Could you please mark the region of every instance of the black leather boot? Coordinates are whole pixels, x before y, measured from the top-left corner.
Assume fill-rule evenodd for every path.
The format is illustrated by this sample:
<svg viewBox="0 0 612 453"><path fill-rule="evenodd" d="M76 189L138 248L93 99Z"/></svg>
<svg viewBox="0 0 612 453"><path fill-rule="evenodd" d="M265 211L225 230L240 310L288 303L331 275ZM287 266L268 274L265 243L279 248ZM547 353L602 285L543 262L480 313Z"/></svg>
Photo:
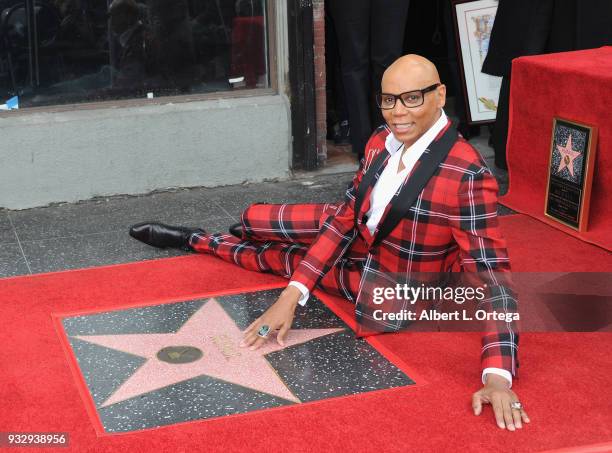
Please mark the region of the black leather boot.
<svg viewBox="0 0 612 453"><path fill-rule="evenodd" d="M234 236L240 239L242 239L242 223L235 223L229 227L229 232Z"/></svg>
<svg viewBox="0 0 612 453"><path fill-rule="evenodd" d="M130 236L146 244L159 248L177 248L185 250L193 250L189 245L189 240L192 234L197 233L206 233L202 229L177 226L171 226L160 223L150 222L144 222L133 225L129 231Z"/></svg>

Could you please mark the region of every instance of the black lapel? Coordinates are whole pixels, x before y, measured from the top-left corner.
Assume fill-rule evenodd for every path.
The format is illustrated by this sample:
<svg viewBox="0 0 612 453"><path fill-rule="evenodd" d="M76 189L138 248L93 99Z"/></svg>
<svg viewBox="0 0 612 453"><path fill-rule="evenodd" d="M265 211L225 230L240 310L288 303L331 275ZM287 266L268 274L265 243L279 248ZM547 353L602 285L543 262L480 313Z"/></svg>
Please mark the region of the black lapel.
<svg viewBox="0 0 612 453"><path fill-rule="evenodd" d="M428 148L430 152L422 155L420 160L419 165L410 176L408 180L401 189L397 197L394 197L391 202L391 208L386 216L379 226L378 231L371 246L377 246L396 226L399 222L408 212L425 186L434 174L438 171L440 163L444 160L457 140L458 136L457 130L451 124L446 131L438 140L431 143Z"/></svg>
<svg viewBox="0 0 612 453"><path fill-rule="evenodd" d="M361 209L369 188L375 184L376 178L380 173L386 158L389 156L389 152L385 149L379 153L373 161L364 175L359 185L356 196L354 210L354 217L355 227L357 227Z"/></svg>

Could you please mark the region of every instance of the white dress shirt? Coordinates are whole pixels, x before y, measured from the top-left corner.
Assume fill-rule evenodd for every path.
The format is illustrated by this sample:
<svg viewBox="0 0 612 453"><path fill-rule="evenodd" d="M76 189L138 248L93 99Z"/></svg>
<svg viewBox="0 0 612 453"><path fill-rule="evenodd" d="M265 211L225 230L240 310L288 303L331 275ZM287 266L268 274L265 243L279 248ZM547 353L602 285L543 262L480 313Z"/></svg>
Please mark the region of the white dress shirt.
<svg viewBox="0 0 612 453"><path fill-rule="evenodd" d="M448 123L447 117L442 109L440 118L414 143L404 151L404 144L391 133L387 136L385 145L386 149L391 155L372 191L370 197L370 208L367 212L368 219L366 225L370 233L374 234L387 206L395 194L399 190L421 156L430 144L444 128ZM486 368L482 374L482 380L485 384L486 375L490 373L502 376L512 384L512 374L506 370L497 368ZM309 297L309 291L302 283L290 280L289 284L299 289L302 295L298 303L304 307ZM400 172L400 159L404 167Z"/></svg>
<svg viewBox="0 0 612 453"><path fill-rule="evenodd" d="M385 145L387 150L391 155L387 164L375 185L371 193L370 202L370 208L366 214L368 218L366 225L371 234L374 234L387 206L393 197L401 188L406 178L410 173L419 159L430 144L449 122L443 110L441 115L431 128L426 131L417 141L408 148L404 150L404 144L400 141L391 133L387 136ZM400 160L403 163L404 169L399 171Z"/></svg>

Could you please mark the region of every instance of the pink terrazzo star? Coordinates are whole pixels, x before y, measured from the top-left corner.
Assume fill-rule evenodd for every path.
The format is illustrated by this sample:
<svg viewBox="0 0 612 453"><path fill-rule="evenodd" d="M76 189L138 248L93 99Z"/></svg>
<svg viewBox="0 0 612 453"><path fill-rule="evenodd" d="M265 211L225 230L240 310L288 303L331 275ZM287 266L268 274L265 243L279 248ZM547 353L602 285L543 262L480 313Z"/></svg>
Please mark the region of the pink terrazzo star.
<svg viewBox="0 0 612 453"><path fill-rule="evenodd" d="M76 336L74 338L146 358L146 362L115 391L100 407L108 406L133 397L202 375L205 375L295 402L300 402L290 391L267 360L264 355L283 349L273 338L259 349L254 351L237 347L243 335L234 322L215 299L209 299L176 333L156 334L135 334ZM204 356L190 363L172 364L157 359L157 353L162 349L170 346L190 346L200 349ZM345 330L341 328L329 328L327 329L298 329L289 331L285 341L286 347L306 342L316 338Z"/></svg>
<svg viewBox="0 0 612 453"><path fill-rule="evenodd" d="M570 133L567 143L564 147L557 145L557 150L561 155L561 159L559 167L556 173L560 173L564 168L568 168L570 174L574 178L574 160L582 153L577 152L572 149L572 137Z"/></svg>

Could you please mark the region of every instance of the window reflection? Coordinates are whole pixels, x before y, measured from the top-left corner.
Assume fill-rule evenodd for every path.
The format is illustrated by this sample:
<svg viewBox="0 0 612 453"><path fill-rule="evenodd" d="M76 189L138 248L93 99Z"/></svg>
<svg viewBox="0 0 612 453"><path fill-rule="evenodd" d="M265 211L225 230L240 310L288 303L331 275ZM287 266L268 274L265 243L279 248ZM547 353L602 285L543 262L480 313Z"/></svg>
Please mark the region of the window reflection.
<svg viewBox="0 0 612 453"><path fill-rule="evenodd" d="M200 93L269 86L266 35L265 0L0 0L0 102L18 94L21 107L146 97L151 91L156 96Z"/></svg>

